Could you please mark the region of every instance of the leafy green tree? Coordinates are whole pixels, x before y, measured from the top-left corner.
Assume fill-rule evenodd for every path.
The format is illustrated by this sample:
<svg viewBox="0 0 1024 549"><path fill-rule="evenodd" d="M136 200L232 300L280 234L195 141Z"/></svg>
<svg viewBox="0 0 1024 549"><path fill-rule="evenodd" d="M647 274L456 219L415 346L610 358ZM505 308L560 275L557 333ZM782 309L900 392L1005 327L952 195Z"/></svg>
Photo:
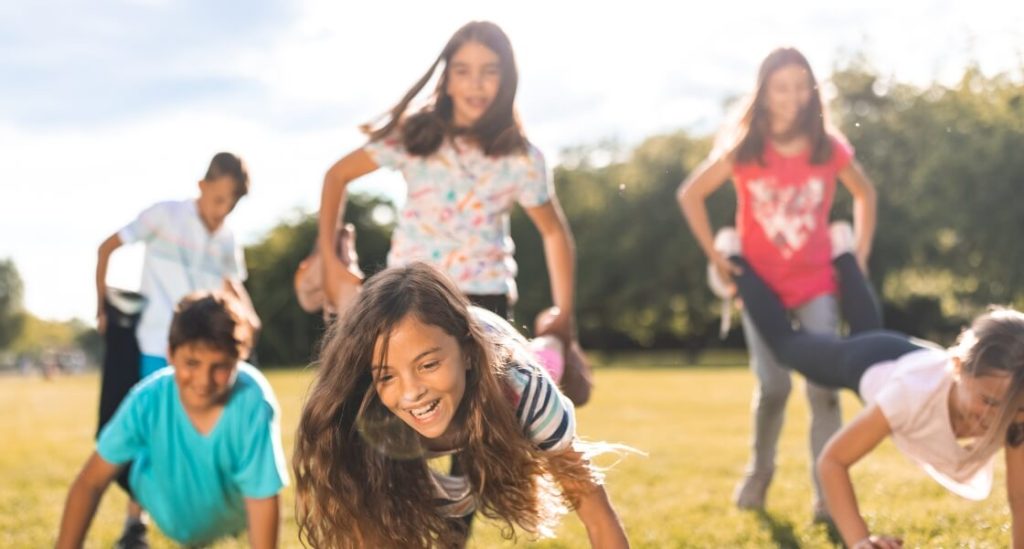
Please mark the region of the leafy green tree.
<svg viewBox="0 0 1024 549"><path fill-rule="evenodd" d="M246 285L263 323L263 329L257 344L257 355L262 363L282 365L306 364L315 357L317 346L325 326L319 315L306 313L299 308L293 289L294 272L298 265L313 249L317 233L317 218L315 214L298 213L294 219L282 222L270 230L261 242L245 249L249 275ZM393 205L385 199L357 194L350 194L346 209L347 220L355 225L357 233L356 245L361 267L368 276L384 267L395 214Z"/></svg>
<svg viewBox="0 0 1024 549"><path fill-rule="evenodd" d="M25 321L25 317L22 305L23 293L23 284L13 260L9 259L0 260L0 349L6 349L21 334Z"/></svg>

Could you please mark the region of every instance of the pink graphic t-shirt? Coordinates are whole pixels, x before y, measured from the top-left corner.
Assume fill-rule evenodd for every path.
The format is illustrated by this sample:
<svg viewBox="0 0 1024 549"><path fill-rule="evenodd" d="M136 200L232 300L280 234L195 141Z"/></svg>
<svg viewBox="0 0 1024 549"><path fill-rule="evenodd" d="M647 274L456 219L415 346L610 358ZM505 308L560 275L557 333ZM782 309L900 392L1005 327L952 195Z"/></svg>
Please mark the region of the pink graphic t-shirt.
<svg viewBox="0 0 1024 549"><path fill-rule="evenodd" d="M790 309L800 306L817 297L836 292L836 283L831 263L831 247L828 229L829 212L834 196L837 173L848 165L853 157L853 148L842 139L831 135L832 157L823 164L810 164L810 149L791 156L781 155L769 141L764 147L764 166L755 161L733 167L733 180L737 190L738 204L736 224L740 236L742 255L754 269L777 294L785 306Z"/></svg>

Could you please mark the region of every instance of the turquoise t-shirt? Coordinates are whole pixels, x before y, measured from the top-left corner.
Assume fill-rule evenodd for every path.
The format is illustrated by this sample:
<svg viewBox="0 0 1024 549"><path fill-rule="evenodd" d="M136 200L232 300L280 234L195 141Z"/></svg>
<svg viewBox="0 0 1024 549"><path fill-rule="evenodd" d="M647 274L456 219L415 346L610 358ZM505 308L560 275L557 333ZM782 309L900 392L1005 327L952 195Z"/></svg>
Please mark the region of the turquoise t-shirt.
<svg viewBox="0 0 1024 549"><path fill-rule="evenodd" d="M136 385L100 434L96 450L104 460L117 465L132 462L129 483L136 498L167 536L182 544L203 544L224 536L237 534L246 528L245 498L259 499L274 496L288 483L287 467L280 437L279 405L267 380L256 368L240 361L236 381L222 415L208 435L201 435L192 425L181 403L172 367L159 370Z"/></svg>

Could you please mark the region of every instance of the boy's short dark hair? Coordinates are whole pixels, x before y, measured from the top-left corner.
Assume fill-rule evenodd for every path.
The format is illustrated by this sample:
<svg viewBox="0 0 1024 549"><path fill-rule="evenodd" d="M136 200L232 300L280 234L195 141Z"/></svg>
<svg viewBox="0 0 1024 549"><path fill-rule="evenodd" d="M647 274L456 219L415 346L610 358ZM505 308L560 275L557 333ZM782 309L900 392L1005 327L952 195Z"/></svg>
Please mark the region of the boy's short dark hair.
<svg viewBox="0 0 1024 549"><path fill-rule="evenodd" d="M232 153L224 152L220 152L213 157L203 180L212 181L225 176L231 177L235 183L235 194L236 200L241 198L247 194L249 190L249 177L246 166L242 159Z"/></svg>
<svg viewBox="0 0 1024 549"><path fill-rule="evenodd" d="M190 294L183 298L176 307L169 334L169 348L172 353L179 347L186 345L201 344L225 353L236 358L243 357L251 347L252 335L248 325L238 311L238 305L233 298L221 292L200 291Z"/></svg>

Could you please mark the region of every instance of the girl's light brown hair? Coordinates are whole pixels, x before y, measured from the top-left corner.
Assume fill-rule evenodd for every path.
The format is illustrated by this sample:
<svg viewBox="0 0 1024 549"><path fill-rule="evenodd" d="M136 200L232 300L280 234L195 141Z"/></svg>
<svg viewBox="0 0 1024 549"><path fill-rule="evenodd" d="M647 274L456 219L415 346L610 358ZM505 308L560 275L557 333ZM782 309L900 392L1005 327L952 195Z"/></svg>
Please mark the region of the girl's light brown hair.
<svg viewBox="0 0 1024 549"><path fill-rule="evenodd" d="M422 263L406 267L388 269L371 278L344 319L331 327L321 350L319 369L304 406L297 431L293 462L300 541L313 547L448 547L462 543L466 534L461 522L445 517L437 510L435 493L418 434L382 405L372 382L371 365L383 358L372 356L376 341L383 337L382 353L392 330L409 314L426 324L437 326L457 341L468 368L465 393L452 424L460 427L460 459L481 513L504 524L504 537L515 538L516 528L532 535L543 534L553 521L598 481L594 470L574 451L545 455L527 439L515 415L502 378L508 356L500 341L495 341L472 319L467 301L445 275ZM563 494L550 489L549 477L558 478Z"/></svg>
<svg viewBox="0 0 1024 549"><path fill-rule="evenodd" d="M487 156L502 156L526 151L527 141L514 108L514 103L518 82L518 72L510 41L498 25L484 21L474 21L465 25L455 32L427 72L390 111L385 125L374 128L376 121L362 125L362 129L369 134L371 141L383 139L396 130L400 130L403 145L411 155L428 156L436 151L445 138L455 134L464 133L476 140ZM453 102L447 91L450 61L460 47L469 42L478 42L494 52L499 57L500 86L496 97L486 112L469 128L463 129L453 126ZM436 69L443 63L444 68L428 105L417 113L406 117L406 112L411 102L431 79Z"/></svg>
<svg viewBox="0 0 1024 549"><path fill-rule="evenodd" d="M1024 314L1010 308L992 307L988 312L975 319L970 329L963 332L951 353L960 360L960 374L978 377L992 375L1008 375L1010 379L1006 393L1000 400L998 418L971 451L975 455L989 455L1001 445L1006 444L1015 447L1024 443L1024 426L1014 420L1024 403Z"/></svg>
<svg viewBox="0 0 1024 549"><path fill-rule="evenodd" d="M750 96L736 127L730 129L735 132L735 147L731 150L735 164L748 164L754 162L764 164L763 158L765 143L771 132L770 115L765 106L768 81L775 72L784 67L794 65L803 68L808 76L812 90L810 101L803 109L795 122L794 132L807 136L810 142L810 163L815 164L822 164L828 161L832 153L832 144L826 128L826 117L818 84L809 63L803 54L794 48L778 48L770 53L762 62L759 69L754 93Z"/></svg>

